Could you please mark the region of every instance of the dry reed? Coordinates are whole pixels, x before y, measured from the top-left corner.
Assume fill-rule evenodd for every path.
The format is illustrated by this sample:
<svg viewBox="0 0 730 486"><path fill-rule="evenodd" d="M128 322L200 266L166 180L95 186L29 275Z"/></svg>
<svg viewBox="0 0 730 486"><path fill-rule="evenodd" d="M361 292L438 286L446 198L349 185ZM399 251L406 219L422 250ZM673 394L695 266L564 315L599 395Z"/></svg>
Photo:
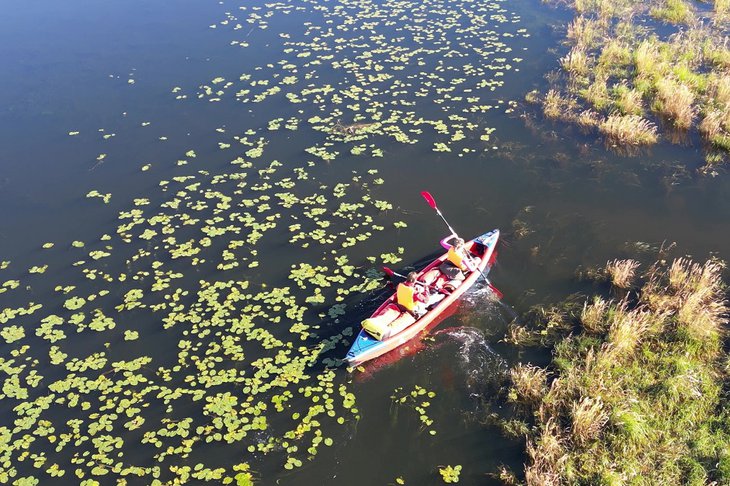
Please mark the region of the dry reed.
<svg viewBox="0 0 730 486"><path fill-rule="evenodd" d="M584 129L588 129L597 127L599 125L600 121L598 114L592 110L588 109L583 111L579 114L577 118L577 122L580 127Z"/></svg>
<svg viewBox="0 0 730 486"><path fill-rule="evenodd" d="M707 140L711 140L721 134L724 116L722 111L714 109L708 112L704 117L698 128L702 134Z"/></svg>
<svg viewBox="0 0 730 486"><path fill-rule="evenodd" d="M675 127L683 130L687 129L691 126L695 116L695 109L693 106L695 96L691 89L686 85L667 78L662 78L657 82L656 87L657 91L656 98L656 109L663 115L672 121Z"/></svg>
<svg viewBox="0 0 730 486"><path fill-rule="evenodd" d="M656 143L658 139L656 125L645 119L636 115L626 115L612 114L599 124L599 130L612 142L635 146L642 145L647 145Z"/></svg>
<svg viewBox="0 0 730 486"><path fill-rule="evenodd" d="M571 429L573 439L578 444L583 445L597 438L605 425L608 421L609 417L604 408L603 403L600 397L593 399L585 396L582 400L574 401L571 405L572 428Z"/></svg>
<svg viewBox="0 0 730 486"><path fill-rule="evenodd" d="M580 317L583 328L589 333L598 334L605 332L608 328L605 320L605 316L609 306L609 302L599 297L595 297L591 304L585 303Z"/></svg>
<svg viewBox="0 0 730 486"><path fill-rule="evenodd" d="M531 486L557 486L562 484L562 467L567 459L564 446L564 441L560 428L551 417L542 428L540 435L535 443L529 440L527 444L527 452L531 460L525 471L526 485Z"/></svg>
<svg viewBox="0 0 730 486"><path fill-rule="evenodd" d="M543 102L543 111L546 118L554 119L567 117L570 112L574 107L576 103L575 99L562 95L557 91L551 88L547 93Z"/></svg>
<svg viewBox="0 0 730 486"><path fill-rule="evenodd" d="M613 286L623 289L628 289L632 287L632 283L637 269L640 265L637 261L629 259L627 260L614 260L607 262L605 269L610 279Z"/></svg>
<svg viewBox="0 0 730 486"><path fill-rule="evenodd" d="M626 84L621 84L616 90L617 98L615 101L615 107L622 115L642 115L644 111L642 95L639 91L627 87Z"/></svg>
<svg viewBox="0 0 730 486"><path fill-rule="evenodd" d="M516 395L518 401L525 403L536 403L544 396L547 391L547 373L544 369L528 364L519 364L510 371L511 378Z"/></svg>
<svg viewBox="0 0 730 486"><path fill-rule="evenodd" d="M594 42L601 35L601 29L598 21L584 16L579 16L572 21L568 26L567 31L567 38L572 39L576 46L582 49L590 48Z"/></svg>
<svg viewBox="0 0 730 486"><path fill-rule="evenodd" d="M566 71L576 76L586 76L588 73L590 68L589 59L584 49L577 46L572 48L568 54L560 59L561 67Z"/></svg>
<svg viewBox="0 0 730 486"><path fill-rule="evenodd" d="M618 358L632 354L636 347L642 339L644 335L651 325L651 318L649 312L640 309L628 310L625 301L615 308L612 316L607 339L609 346L609 352L611 356Z"/></svg>

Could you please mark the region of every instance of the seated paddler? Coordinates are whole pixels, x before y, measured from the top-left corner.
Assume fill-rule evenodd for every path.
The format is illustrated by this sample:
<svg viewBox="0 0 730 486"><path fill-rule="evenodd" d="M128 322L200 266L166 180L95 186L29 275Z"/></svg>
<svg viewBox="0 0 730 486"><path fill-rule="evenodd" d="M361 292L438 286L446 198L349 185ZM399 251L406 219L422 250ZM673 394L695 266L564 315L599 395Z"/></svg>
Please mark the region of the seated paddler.
<svg viewBox="0 0 730 486"><path fill-rule="evenodd" d="M460 285L461 281L465 280L466 274L477 270L480 259L471 253L466 246L464 240L460 238L456 238L452 247L448 249L447 260L440 267L441 272L445 274L450 280L445 286L446 289L452 290Z"/></svg>
<svg viewBox="0 0 730 486"><path fill-rule="evenodd" d="M418 273L412 271L407 276L406 281L398 285L396 293L397 303L413 314L419 316L426 312L426 303L429 299L429 292L425 285L417 281Z"/></svg>

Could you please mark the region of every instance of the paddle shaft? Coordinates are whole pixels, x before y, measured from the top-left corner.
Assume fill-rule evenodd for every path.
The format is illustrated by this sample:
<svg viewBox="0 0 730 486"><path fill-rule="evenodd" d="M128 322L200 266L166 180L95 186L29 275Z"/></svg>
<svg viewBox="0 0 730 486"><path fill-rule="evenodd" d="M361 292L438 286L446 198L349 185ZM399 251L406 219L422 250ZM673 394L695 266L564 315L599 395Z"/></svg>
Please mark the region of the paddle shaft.
<svg viewBox="0 0 730 486"><path fill-rule="evenodd" d="M431 194L426 191L422 191L421 194L422 196L427 202L436 212L438 215L444 222L453 235L458 238L458 235L445 218L437 206L435 200ZM491 282L487 278L477 264L476 270L477 269L487 285L491 285Z"/></svg>
<svg viewBox="0 0 730 486"><path fill-rule="evenodd" d="M458 234L455 231L449 224L441 212L436 206L435 208L434 208L437 213L444 222L452 234L453 235L458 238Z"/></svg>

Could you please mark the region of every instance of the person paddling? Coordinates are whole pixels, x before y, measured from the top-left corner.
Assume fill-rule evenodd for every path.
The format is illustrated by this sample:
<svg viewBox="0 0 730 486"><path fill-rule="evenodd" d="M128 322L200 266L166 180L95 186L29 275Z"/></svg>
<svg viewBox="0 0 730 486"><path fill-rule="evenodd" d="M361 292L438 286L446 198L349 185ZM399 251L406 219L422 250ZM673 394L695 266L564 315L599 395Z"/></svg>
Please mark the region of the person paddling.
<svg viewBox="0 0 730 486"><path fill-rule="evenodd" d="M478 266L478 259L470 254L465 245L464 239L456 238L455 243L448 251L447 259L456 267L465 272L467 271L472 272L476 270Z"/></svg>
<svg viewBox="0 0 730 486"><path fill-rule="evenodd" d="M410 271L405 282L398 284L397 291L397 302L407 310L419 316L425 313L425 303L428 299L427 292L423 285L417 282L418 273Z"/></svg>
<svg viewBox="0 0 730 486"><path fill-rule="evenodd" d="M478 267L479 261L477 257L472 256L465 245L464 240L457 237L454 241L453 245L449 250L447 254L447 259L439 268L442 273L450 280L444 286L445 289L453 291L466 278L466 274L475 271Z"/></svg>

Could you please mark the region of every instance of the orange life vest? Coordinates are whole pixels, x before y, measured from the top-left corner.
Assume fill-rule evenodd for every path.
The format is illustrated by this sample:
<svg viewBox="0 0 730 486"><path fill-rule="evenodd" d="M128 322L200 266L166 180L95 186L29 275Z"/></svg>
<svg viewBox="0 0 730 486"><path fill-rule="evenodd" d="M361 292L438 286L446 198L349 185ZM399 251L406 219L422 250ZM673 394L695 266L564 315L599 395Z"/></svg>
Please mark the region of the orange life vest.
<svg viewBox="0 0 730 486"><path fill-rule="evenodd" d="M409 311L413 311L415 309L416 305L414 298L415 291L413 287L400 283L397 288L397 295L396 293L397 303L399 304Z"/></svg>
<svg viewBox="0 0 730 486"><path fill-rule="evenodd" d="M454 249L453 245L448 251L447 258L450 262L463 271L466 270L466 266L464 263L462 255Z"/></svg>

